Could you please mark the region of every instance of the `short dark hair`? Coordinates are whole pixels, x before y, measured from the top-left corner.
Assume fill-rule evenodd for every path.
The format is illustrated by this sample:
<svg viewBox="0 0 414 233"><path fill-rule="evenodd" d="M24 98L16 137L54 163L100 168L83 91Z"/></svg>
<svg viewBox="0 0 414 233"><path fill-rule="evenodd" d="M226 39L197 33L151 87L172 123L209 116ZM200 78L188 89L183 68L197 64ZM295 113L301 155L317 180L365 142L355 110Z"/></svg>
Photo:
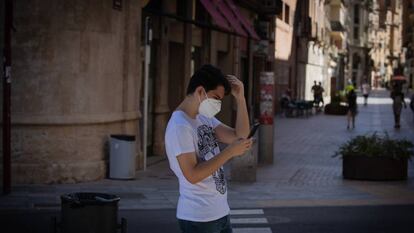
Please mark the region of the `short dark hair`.
<svg viewBox="0 0 414 233"><path fill-rule="evenodd" d="M225 76L220 69L210 64L205 64L196 71L191 78L188 86L186 94L188 95L194 93L197 87L202 86L205 90L207 92L215 89L219 86L223 86L225 90L225 95L228 95L231 91L231 87L229 82Z"/></svg>

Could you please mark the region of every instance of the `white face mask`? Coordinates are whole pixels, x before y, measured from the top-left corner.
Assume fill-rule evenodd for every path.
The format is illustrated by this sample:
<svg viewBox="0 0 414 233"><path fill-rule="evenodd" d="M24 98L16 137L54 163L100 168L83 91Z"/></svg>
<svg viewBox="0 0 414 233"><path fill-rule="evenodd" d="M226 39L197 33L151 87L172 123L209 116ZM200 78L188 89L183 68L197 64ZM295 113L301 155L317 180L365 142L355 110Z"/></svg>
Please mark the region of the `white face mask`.
<svg viewBox="0 0 414 233"><path fill-rule="evenodd" d="M211 98L208 98L208 97L205 91L204 90L206 98L202 102L199 97L200 104L198 110L200 114L210 118L214 117L216 114L220 112L221 108L221 102L222 101Z"/></svg>

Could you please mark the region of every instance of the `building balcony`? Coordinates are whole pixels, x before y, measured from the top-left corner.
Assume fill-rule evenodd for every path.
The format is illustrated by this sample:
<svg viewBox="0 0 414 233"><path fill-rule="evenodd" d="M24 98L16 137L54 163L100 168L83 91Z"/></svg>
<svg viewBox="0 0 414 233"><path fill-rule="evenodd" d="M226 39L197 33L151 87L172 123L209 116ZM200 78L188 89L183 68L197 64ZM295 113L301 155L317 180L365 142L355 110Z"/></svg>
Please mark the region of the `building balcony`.
<svg viewBox="0 0 414 233"><path fill-rule="evenodd" d="M342 31L344 28L345 23L346 25L346 9L341 1L331 1L330 4L330 12L329 19L331 23L332 31L335 27L335 31Z"/></svg>
<svg viewBox="0 0 414 233"><path fill-rule="evenodd" d="M344 24L340 23L342 22L336 21L330 21L331 29L331 31L340 32L346 31L345 30Z"/></svg>

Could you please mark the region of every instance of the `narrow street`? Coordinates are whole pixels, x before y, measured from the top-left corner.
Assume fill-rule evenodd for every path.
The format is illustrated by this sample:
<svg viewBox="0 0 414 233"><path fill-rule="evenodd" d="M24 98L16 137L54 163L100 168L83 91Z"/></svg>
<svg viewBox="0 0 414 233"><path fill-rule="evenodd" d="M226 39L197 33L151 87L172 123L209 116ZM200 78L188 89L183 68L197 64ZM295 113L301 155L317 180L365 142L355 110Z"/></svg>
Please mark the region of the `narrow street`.
<svg viewBox="0 0 414 233"><path fill-rule="evenodd" d="M364 206L332 207L283 207L260 209L251 209L233 210L239 214L233 214L231 218L234 233L318 233L347 233L351 232L356 233L410 233L413 231L412 220L412 216L414 212L414 205L398 205L396 206ZM120 212L120 217L125 217L128 221L128 233L180 233L175 216L175 210L125 210ZM60 216L58 211L12 212L1 213L2 232L7 233L46 233L53 232L51 221L52 217ZM243 213L255 212L257 214L243 214Z"/></svg>
<svg viewBox="0 0 414 233"><path fill-rule="evenodd" d="M1 122L0 143L0 233L41 233L64 232L88 233L125 232L134 233L180 233L177 216L198 221L206 230L205 222L215 220L211 225L221 223L230 206L230 220L235 233L414 233L414 152L410 147L414 139L414 112L408 107L402 110L401 120L394 121L393 109L400 111L403 98L408 104L414 92L414 0L153 0L125 1L119 0L41 1L1 0L0 56L3 60L0 89ZM349 129L346 115L327 115L319 103L330 103L326 113L342 114L347 111L356 116L355 128ZM357 136L387 135L390 139ZM369 96L368 105L364 105L364 97Z"/></svg>
<svg viewBox="0 0 414 233"><path fill-rule="evenodd" d="M259 166L257 183L242 183L230 182L229 200L232 210L232 220L236 233L295 232L358 232L411 232L409 228L411 223L410 217L414 211L414 163L409 163L409 177L407 181L397 182L376 182L343 180L341 172L341 160L332 156L340 144L357 135L375 132L387 132L391 137L406 138L414 141L414 128L411 111L404 110L401 130L394 130L390 99L386 91L377 91L369 100L369 105L365 107L360 104L356 130L346 130L346 118L342 116L328 116L321 113L307 118L290 118L278 117L276 121L276 134L275 161L274 165ZM56 185L18 185L9 197L0 197L1 225L6 226L6 232L48 232L51 216L59 216L60 194L79 191L91 191L113 193L121 196L120 209L120 216L128 219L128 232L167 232L179 232L175 217L175 208L178 195L178 185L176 179L170 171L167 162L164 161L150 167L144 172L138 172L136 180L128 181L105 180L91 183Z"/></svg>

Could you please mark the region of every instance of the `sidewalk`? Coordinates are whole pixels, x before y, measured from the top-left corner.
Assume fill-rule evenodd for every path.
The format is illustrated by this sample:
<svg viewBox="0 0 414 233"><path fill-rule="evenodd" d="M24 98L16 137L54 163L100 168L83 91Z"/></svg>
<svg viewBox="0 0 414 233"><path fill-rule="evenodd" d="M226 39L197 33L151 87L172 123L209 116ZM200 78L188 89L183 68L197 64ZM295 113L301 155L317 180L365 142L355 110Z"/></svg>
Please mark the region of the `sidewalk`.
<svg viewBox="0 0 414 233"><path fill-rule="evenodd" d="M391 102L386 91L376 91L369 100L369 105L365 107L360 104L355 130L346 131L346 118L342 116L329 116L320 114L307 118L276 118L275 123L275 165L258 166L257 183L243 183L229 182L229 203L232 208L253 208L307 206L338 206L361 205L414 204L414 165L411 161L409 167L409 180L401 182L368 182L343 180L341 174L341 159L331 157L337 149L339 145L354 136L376 131L380 132L387 131L391 137L406 138L414 141L414 125L412 113L408 109L404 111L402 119L402 127L399 131L394 130ZM84 191L115 193L121 197L120 209L175 209L178 196L178 183L173 173L169 170L167 161L163 161L149 167L146 172L142 171L137 173L137 179L129 181L104 180L96 182L77 184L37 185L18 185L13 187L13 193L8 196L0 196L0 209L28 209L35 210L60 208L60 195L64 193ZM361 103L363 99L357 99Z"/></svg>

